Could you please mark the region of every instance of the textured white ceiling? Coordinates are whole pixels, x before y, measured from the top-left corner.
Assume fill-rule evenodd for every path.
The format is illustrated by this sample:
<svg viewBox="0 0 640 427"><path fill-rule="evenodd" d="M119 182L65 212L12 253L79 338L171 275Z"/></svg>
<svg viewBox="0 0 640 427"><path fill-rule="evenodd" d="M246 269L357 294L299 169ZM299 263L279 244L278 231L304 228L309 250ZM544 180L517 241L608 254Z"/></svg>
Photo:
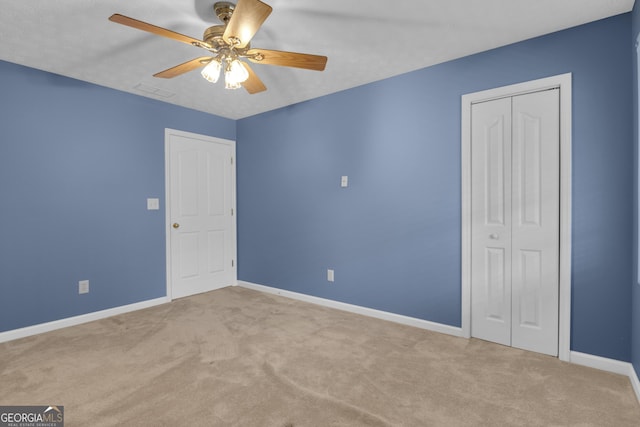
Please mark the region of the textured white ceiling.
<svg viewBox="0 0 640 427"><path fill-rule="evenodd" d="M626 12L632 9L635 0L343 0L264 0L273 8L273 12L253 39L252 47L326 55L329 59L324 72L263 65L251 65L267 87L267 92L251 95L242 90L225 90L222 84L210 84L196 71L168 80L151 77L155 73L207 53L204 50L107 21L110 14L119 13L200 39L205 28L219 23L212 10L213 0L157 0L153 2L141 0L3 0L0 15L0 59L24 65L233 119L238 119L504 45Z"/></svg>

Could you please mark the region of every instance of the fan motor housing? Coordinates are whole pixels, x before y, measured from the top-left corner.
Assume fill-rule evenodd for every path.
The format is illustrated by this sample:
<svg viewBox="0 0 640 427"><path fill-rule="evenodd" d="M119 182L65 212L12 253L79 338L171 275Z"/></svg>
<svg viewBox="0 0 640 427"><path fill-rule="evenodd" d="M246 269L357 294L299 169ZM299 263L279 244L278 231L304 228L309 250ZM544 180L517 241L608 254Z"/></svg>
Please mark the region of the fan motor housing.
<svg viewBox="0 0 640 427"><path fill-rule="evenodd" d="M227 25L216 25L206 29L203 35L203 41L204 41L215 49L225 48L229 48L231 46L223 39L223 35ZM238 52L244 52L251 48L249 43L245 47L241 48L234 48Z"/></svg>
<svg viewBox="0 0 640 427"><path fill-rule="evenodd" d="M226 45L226 43L223 39L223 35L226 27L225 25L216 25L206 29L203 35L203 41L204 41L212 46L217 46L217 47Z"/></svg>

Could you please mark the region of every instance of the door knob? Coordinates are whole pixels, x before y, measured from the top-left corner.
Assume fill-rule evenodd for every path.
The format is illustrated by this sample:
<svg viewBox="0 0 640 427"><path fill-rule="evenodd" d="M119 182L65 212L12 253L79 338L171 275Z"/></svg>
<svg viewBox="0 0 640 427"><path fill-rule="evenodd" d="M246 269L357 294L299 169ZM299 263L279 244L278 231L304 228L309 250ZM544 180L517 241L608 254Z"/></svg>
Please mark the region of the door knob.
<svg viewBox="0 0 640 427"><path fill-rule="evenodd" d="M180 227L179 223L173 223L173 225L172 225L174 229L176 229Z"/></svg>
<svg viewBox="0 0 640 427"><path fill-rule="evenodd" d="M497 240L499 237L499 235L494 233L492 234L490 234L489 238L490 236L490 240L491 239Z"/></svg>

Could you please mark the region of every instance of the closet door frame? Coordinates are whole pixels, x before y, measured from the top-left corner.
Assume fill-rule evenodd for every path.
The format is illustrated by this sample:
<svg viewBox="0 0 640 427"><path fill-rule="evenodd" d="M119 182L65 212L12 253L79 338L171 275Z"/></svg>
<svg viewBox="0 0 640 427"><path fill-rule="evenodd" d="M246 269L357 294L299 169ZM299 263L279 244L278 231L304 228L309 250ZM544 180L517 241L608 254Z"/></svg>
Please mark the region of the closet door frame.
<svg viewBox="0 0 640 427"><path fill-rule="evenodd" d="M571 124L572 74L568 73L536 80L463 95L461 99L461 209L461 317L462 335L467 338L471 338L471 108L474 103L481 102L555 88L559 88L560 104L560 228L559 275L559 306L558 357L564 361L570 361L571 277Z"/></svg>

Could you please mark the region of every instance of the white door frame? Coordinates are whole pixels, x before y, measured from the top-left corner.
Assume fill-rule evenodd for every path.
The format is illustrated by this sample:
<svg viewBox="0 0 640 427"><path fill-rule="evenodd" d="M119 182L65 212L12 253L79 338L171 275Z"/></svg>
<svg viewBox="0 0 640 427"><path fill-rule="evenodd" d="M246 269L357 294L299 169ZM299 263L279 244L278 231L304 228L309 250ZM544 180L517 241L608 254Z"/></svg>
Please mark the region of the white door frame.
<svg viewBox="0 0 640 427"><path fill-rule="evenodd" d="M231 205L234 213L232 217L232 229L233 243L234 275L233 283L237 283L237 229L236 186L235 149L236 145L235 141L204 135L167 128L165 128L165 143L164 147L165 159L165 211L166 255L166 294L169 301L173 301L172 294L171 247L171 198L170 139L170 135L180 136L229 145L232 147L233 155L233 165L231 169Z"/></svg>
<svg viewBox="0 0 640 427"><path fill-rule="evenodd" d="M461 184L462 188L461 237L461 315L462 335L467 338L471 338L471 107L474 103L559 87L560 95L560 226L559 321L559 359L565 361L570 361L571 278L571 164L572 85L572 74L568 73L546 78L468 94L462 96L461 127Z"/></svg>

